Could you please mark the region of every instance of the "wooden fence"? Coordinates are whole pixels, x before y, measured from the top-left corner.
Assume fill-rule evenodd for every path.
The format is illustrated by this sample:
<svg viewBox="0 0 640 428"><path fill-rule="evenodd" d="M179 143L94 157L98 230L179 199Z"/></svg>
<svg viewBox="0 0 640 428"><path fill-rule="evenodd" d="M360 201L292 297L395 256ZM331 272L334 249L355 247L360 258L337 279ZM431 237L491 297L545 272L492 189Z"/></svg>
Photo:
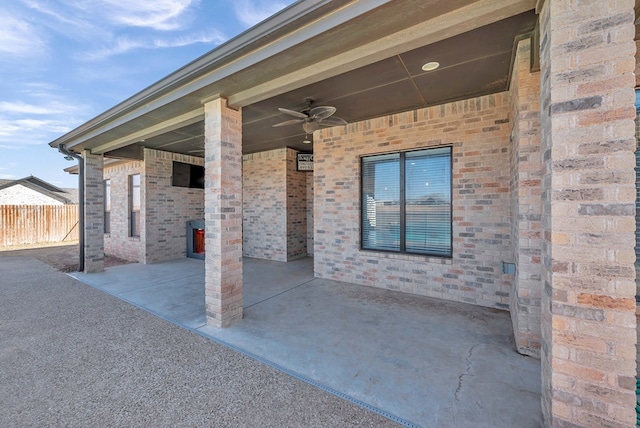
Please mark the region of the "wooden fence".
<svg viewBox="0 0 640 428"><path fill-rule="evenodd" d="M78 227L78 205L0 205L0 247L27 244L75 241L79 240Z"/></svg>

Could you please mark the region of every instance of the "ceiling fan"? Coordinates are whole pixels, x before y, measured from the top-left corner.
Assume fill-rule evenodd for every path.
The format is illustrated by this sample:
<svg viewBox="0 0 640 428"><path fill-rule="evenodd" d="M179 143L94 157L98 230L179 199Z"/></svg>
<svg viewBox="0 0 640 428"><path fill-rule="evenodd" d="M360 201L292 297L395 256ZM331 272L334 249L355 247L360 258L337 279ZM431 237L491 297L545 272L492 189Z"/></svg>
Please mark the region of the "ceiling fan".
<svg viewBox="0 0 640 428"><path fill-rule="evenodd" d="M310 98L306 98L305 100L307 104L306 108L300 112L284 108L278 108L279 111L296 118L272 125L273 127L277 127L301 123L306 134L311 134L321 126L326 126L326 127L347 125L348 123L344 120L338 117L332 116L336 111L336 108L332 106L322 106L312 107L313 100Z"/></svg>

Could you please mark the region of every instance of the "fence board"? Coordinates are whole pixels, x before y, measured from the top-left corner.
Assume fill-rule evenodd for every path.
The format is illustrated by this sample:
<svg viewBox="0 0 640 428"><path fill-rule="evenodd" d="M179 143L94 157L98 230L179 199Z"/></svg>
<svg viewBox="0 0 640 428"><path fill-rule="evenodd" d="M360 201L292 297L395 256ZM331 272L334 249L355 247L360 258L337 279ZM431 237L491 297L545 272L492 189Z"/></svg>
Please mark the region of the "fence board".
<svg viewBox="0 0 640 428"><path fill-rule="evenodd" d="M0 205L0 246L8 246L25 244L75 241L79 240L78 229L78 205Z"/></svg>

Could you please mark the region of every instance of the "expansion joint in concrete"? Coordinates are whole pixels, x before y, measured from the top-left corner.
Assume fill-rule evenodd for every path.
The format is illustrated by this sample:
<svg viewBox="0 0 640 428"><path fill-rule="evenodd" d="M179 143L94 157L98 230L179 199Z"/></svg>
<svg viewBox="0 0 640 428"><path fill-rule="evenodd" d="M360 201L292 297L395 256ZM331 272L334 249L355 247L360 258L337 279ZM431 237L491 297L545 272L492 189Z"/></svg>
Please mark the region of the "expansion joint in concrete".
<svg viewBox="0 0 640 428"><path fill-rule="evenodd" d="M302 286L307 284L312 281L316 279L314 278L299 284L293 287L283 291L279 293L262 300L254 303L250 305L244 307L245 310L251 307L267 301L282 295L283 294L289 292Z"/></svg>

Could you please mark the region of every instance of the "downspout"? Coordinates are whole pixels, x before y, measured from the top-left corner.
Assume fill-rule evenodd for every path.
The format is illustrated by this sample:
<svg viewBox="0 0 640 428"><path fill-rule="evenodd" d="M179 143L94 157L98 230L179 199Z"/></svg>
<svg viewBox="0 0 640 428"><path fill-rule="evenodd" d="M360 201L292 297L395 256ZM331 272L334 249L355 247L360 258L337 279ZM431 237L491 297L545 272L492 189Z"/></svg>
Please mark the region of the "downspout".
<svg viewBox="0 0 640 428"><path fill-rule="evenodd" d="M84 159L78 154L65 148L63 144L58 144L58 151L68 157L72 157L78 161L79 171L78 183L79 189L79 256L79 264L78 271L83 273L85 264L84 262L85 256L84 243L85 239L84 214L85 209L84 208Z"/></svg>

